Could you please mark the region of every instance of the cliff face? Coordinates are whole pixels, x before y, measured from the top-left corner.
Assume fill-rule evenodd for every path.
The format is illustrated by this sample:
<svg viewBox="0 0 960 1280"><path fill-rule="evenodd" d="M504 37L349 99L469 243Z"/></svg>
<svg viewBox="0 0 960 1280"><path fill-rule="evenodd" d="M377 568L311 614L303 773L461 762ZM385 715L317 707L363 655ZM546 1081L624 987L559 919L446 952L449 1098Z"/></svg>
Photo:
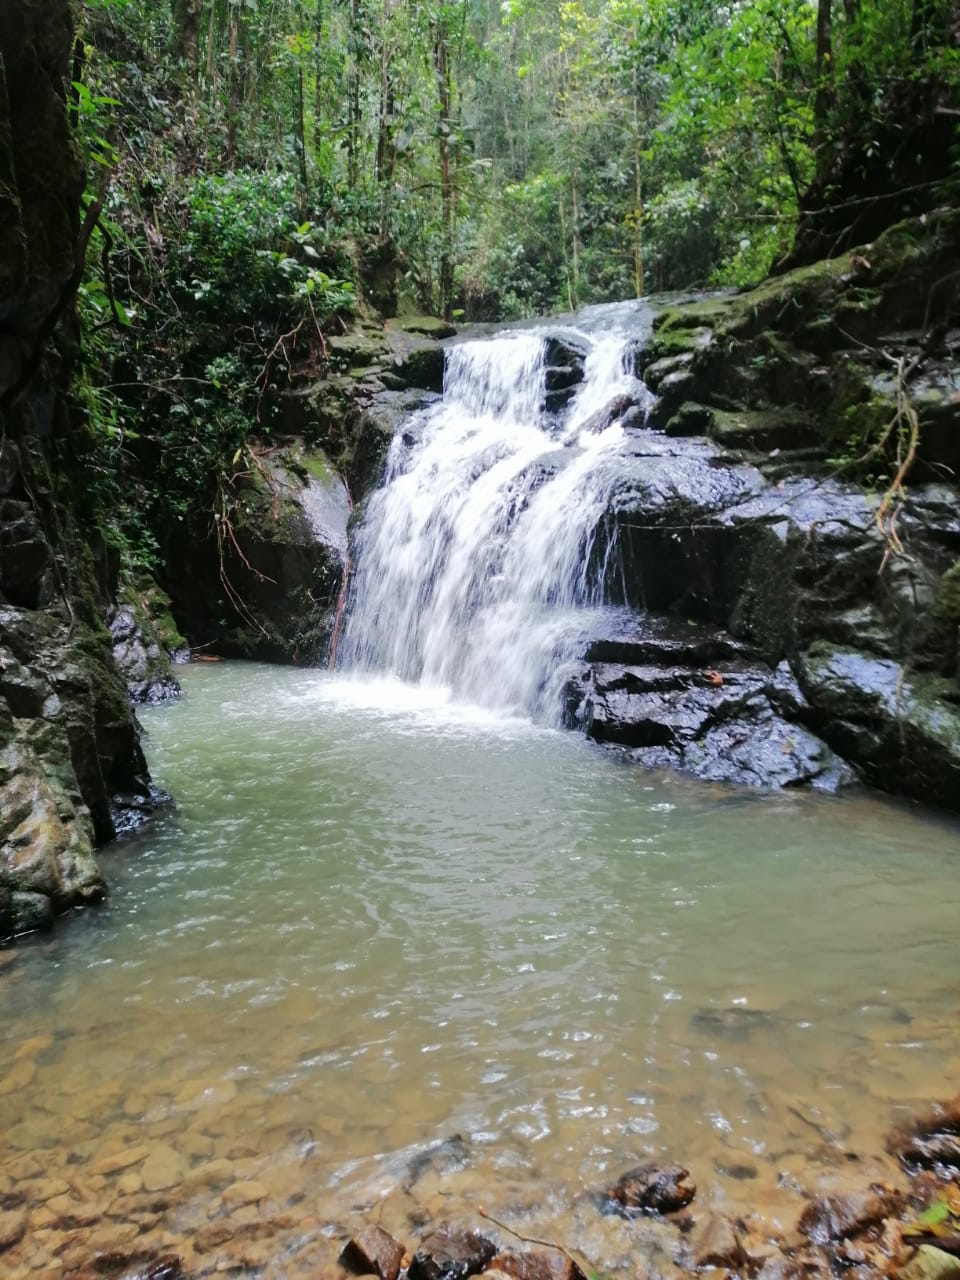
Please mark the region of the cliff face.
<svg viewBox="0 0 960 1280"><path fill-rule="evenodd" d="M70 370L72 299L79 271L82 165L68 122L65 94L73 28L68 0L6 0L0 12L0 938L50 922L56 913L102 896L104 889L93 851L149 804L149 786L137 729L100 615L110 588L106 557L78 533L72 514L80 479L62 473L62 447L70 432L65 396Z"/></svg>

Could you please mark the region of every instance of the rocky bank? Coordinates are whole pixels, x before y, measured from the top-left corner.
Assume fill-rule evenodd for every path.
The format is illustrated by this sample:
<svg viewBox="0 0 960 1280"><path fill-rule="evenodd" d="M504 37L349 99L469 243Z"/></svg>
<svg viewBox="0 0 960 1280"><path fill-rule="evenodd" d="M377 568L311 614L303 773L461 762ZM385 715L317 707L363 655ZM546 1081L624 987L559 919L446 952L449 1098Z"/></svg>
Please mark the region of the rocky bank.
<svg viewBox="0 0 960 1280"><path fill-rule="evenodd" d="M18 0L0 13L0 52L4 109L0 114L0 939L50 923L56 914L104 895L93 848L139 819L155 803L136 725L103 619L116 585L117 559L83 519L83 495L69 477L77 441L65 399L74 347L71 304L81 253L77 210L84 177L64 109L64 77L74 33L68 4ZM49 341L59 323L57 343Z"/></svg>
<svg viewBox="0 0 960 1280"><path fill-rule="evenodd" d="M960 808L960 558L960 386L957 375L960 346L960 221L953 210L890 228L873 244L768 282L750 293L658 305L652 342L637 354L637 371L658 398L634 435L634 459L608 512L606 538L616 540L619 569L610 591L638 613L636 624L623 635L597 641L568 691L569 716L599 740L625 743L640 764L681 768L708 779L835 787L855 773L878 787L953 809Z"/></svg>

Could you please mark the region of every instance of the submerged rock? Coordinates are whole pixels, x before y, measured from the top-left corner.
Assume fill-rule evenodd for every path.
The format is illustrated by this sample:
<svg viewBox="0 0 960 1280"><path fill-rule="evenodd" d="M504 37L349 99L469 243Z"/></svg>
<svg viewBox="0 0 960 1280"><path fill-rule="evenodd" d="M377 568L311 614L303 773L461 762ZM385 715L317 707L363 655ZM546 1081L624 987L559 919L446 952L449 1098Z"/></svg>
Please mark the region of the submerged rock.
<svg viewBox="0 0 960 1280"><path fill-rule="evenodd" d="M857 1236L874 1227L878 1226L887 1218L897 1213L903 1205L903 1195L888 1188L878 1186L864 1192L817 1197L805 1208L798 1222L798 1230L815 1244L823 1245Z"/></svg>
<svg viewBox="0 0 960 1280"><path fill-rule="evenodd" d="M641 1213L671 1213L683 1208L696 1197L696 1185L689 1180L689 1171L678 1164L662 1166L655 1163L650 1163L634 1168L623 1174L614 1186L602 1193L601 1212L631 1216Z"/></svg>
<svg viewBox="0 0 960 1280"><path fill-rule="evenodd" d="M404 1185L409 1191L429 1169L445 1174L462 1168L469 1161L470 1151L468 1142L459 1134L455 1134L448 1138L437 1142L412 1157L408 1163Z"/></svg>
<svg viewBox="0 0 960 1280"><path fill-rule="evenodd" d="M735 1269L747 1263L748 1256L731 1221L717 1212L709 1215L697 1230L693 1243L693 1259L695 1267L699 1270L710 1268L725 1267Z"/></svg>
<svg viewBox="0 0 960 1280"><path fill-rule="evenodd" d="M716 1009L710 1008L699 1010L690 1017L690 1026L694 1031L734 1043L744 1043L748 1041L752 1032L775 1029L776 1025L775 1017L765 1011L736 1006ZM756 1176L755 1168L752 1173L731 1176Z"/></svg>

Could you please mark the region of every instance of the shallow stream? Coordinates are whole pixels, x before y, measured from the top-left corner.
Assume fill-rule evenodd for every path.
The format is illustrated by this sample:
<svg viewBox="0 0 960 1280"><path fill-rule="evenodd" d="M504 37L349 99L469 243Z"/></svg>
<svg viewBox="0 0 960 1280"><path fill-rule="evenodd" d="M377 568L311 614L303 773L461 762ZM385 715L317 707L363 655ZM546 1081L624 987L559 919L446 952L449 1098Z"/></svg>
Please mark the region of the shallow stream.
<svg viewBox="0 0 960 1280"><path fill-rule="evenodd" d="M371 1217L412 1241L418 1224L481 1203L527 1230L578 1245L603 1269L656 1248L645 1227L602 1220L585 1195L646 1158L685 1163L700 1188L695 1204L758 1212L774 1225L794 1222L803 1191L891 1173L882 1135L911 1109L955 1091L960 1068L957 974L960 969L960 823L872 797L743 793L644 772L574 736L451 702L413 685L225 662L185 669L183 701L144 713L152 771L179 803L153 826L102 854L110 902L21 947L4 973L0 1059L0 1193L29 1208L31 1229L12 1253L13 1275L60 1274L64 1258L140 1239L210 1260L235 1237L277 1276L299 1276L336 1257L338 1234Z"/></svg>

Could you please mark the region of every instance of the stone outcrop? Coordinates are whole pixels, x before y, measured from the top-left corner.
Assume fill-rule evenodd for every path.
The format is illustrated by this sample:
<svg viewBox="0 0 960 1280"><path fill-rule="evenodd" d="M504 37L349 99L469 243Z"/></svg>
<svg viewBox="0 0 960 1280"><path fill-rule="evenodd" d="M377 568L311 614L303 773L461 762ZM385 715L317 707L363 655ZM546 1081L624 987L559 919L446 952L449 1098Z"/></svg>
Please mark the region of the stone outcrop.
<svg viewBox="0 0 960 1280"><path fill-rule="evenodd" d="M951 381L950 361L960 339L954 307L959 260L958 214L947 211L924 222L895 227L873 246L766 284L752 293L676 302L656 312L652 343L638 355L638 371L658 396L645 424L632 432L632 451L598 536L598 560L612 550L609 593L629 610L616 632L597 637L567 686L567 718L597 740L625 745L644 766L677 768L708 780L836 788L858 775L876 786L950 808L960 808L960 590L960 491L950 477L960 460L960 401ZM915 454L905 488L893 480L911 444ZM865 468L888 479L863 483Z"/></svg>
<svg viewBox="0 0 960 1280"><path fill-rule="evenodd" d="M80 532L73 512L81 481L57 470L70 430L64 396L69 373L73 292L78 278L78 209L84 178L65 110L66 75L73 31L66 0L11 0L0 13L0 646L0 939L48 924L58 912L104 895L93 848L139 818L153 801L137 730L101 615L109 594L107 558L94 536Z"/></svg>
<svg viewBox="0 0 960 1280"><path fill-rule="evenodd" d="M236 478L224 513L199 529L188 521L170 534L161 581L172 599L178 625L195 648L211 648L218 654L278 661L323 664L329 647L346 560L349 493L321 449L291 445L281 450L263 451Z"/></svg>

